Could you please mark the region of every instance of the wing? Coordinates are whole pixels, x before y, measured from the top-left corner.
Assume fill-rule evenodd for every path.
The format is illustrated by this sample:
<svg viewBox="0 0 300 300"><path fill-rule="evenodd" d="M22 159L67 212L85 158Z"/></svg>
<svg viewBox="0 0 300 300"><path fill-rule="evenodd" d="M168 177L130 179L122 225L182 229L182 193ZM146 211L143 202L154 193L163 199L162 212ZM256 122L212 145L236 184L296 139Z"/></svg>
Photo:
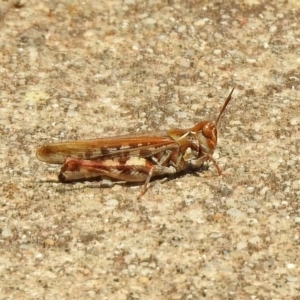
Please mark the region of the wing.
<svg viewBox="0 0 300 300"><path fill-rule="evenodd" d="M105 159L112 159L118 157L148 157L162 151L170 149L178 148L178 144L164 132L156 132L158 133L153 133L137 135L127 135L109 138L104 138L89 140L81 140L49 144L39 147L36 153L38 159L47 163L54 164L63 164L66 158L71 157L90 160Z"/></svg>

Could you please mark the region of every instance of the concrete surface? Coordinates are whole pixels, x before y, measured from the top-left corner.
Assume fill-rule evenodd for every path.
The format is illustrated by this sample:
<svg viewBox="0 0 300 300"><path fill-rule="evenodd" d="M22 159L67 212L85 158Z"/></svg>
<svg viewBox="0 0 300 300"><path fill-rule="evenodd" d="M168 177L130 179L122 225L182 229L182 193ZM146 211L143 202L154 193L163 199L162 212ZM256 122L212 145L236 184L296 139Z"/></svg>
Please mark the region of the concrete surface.
<svg viewBox="0 0 300 300"><path fill-rule="evenodd" d="M0 132L1 136L0 157L1 176L0 189L0 299L7 299L295 299L300 299L300 210L299 205L300 183L299 167L300 79L300 1L260 1L256 0L234 1L140 1L136 0L94 1L19 1L0 2ZM140 187L117 185L111 188L99 189L96 183L81 183L66 185L57 182L59 167L39 162L34 155L37 147L46 143L188 127L203 119L214 119L232 86L237 87L220 125L218 147L214 156L228 176L218 177L213 165L203 173L188 174L166 181L156 180L140 201L135 200Z"/></svg>

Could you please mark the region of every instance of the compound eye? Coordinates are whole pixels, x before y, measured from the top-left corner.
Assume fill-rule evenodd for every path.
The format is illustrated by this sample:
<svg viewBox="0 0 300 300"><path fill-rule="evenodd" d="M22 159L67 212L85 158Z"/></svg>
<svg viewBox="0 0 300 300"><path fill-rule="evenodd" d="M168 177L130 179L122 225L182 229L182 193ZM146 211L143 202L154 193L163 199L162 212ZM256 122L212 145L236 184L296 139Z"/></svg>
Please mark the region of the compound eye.
<svg viewBox="0 0 300 300"><path fill-rule="evenodd" d="M202 132L204 136L204 137L208 138L212 138L213 134L213 131L215 127L215 125L211 123L206 124L203 128L202 131Z"/></svg>

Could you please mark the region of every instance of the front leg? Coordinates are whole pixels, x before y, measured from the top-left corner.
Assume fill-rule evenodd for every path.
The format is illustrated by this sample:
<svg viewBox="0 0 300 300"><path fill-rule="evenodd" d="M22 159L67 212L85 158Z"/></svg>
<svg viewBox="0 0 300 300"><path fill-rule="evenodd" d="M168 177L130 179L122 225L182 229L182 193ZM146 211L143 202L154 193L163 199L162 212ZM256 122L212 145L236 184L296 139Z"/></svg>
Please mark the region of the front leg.
<svg viewBox="0 0 300 300"><path fill-rule="evenodd" d="M199 168L204 162L208 161L212 161L219 175L223 175L223 173L221 169L214 158L213 158L212 154L208 154L210 153L206 154L202 154L204 155L198 158L199 159L191 160L190 163L192 167L194 167Z"/></svg>

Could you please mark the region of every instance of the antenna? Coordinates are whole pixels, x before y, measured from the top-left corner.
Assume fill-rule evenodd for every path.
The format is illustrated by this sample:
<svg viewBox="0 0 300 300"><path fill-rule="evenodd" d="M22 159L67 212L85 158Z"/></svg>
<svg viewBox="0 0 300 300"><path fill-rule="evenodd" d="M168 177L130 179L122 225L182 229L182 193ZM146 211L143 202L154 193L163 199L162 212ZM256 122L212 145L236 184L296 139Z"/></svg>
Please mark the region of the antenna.
<svg viewBox="0 0 300 300"><path fill-rule="evenodd" d="M223 113L226 108L226 107L231 99L232 94L234 90L234 88L233 88L230 93L222 107L218 116L216 120L215 125L217 127L221 117Z"/></svg>

